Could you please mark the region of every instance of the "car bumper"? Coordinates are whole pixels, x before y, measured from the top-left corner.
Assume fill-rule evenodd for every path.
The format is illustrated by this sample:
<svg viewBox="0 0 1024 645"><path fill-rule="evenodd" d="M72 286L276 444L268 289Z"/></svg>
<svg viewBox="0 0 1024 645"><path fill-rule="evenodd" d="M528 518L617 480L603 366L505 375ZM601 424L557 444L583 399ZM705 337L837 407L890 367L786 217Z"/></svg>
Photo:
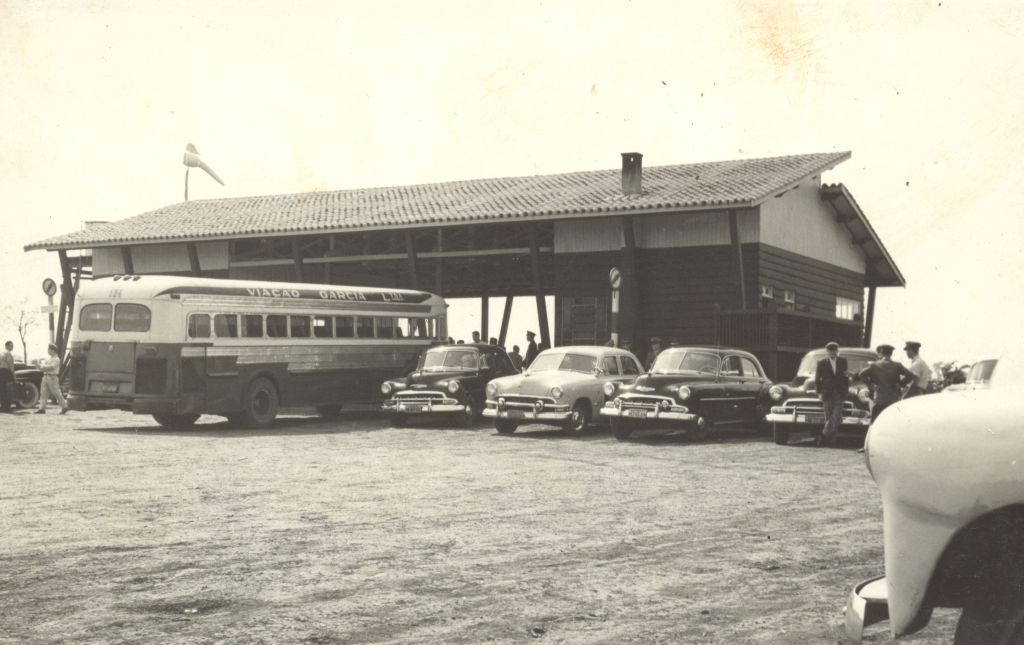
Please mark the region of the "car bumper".
<svg viewBox="0 0 1024 645"><path fill-rule="evenodd" d="M607 417L629 418L633 420L672 421L689 424L693 422L697 419L697 415L688 411L658 410L651 410L632 408L625 408L621 409L613 406L600 408L600 415Z"/></svg>
<svg viewBox="0 0 1024 645"><path fill-rule="evenodd" d="M770 413L765 416L765 420L770 423L783 424L794 427L795 429L804 428L810 429L815 428L819 428L825 423L825 419L824 415L788 413ZM866 429L871 423L870 417L843 416L840 425L843 427L852 429L859 428Z"/></svg>
<svg viewBox="0 0 1024 645"><path fill-rule="evenodd" d="M382 409L385 412L397 414L443 414L460 413L465 411L466 405L453 399L443 399L438 402L428 401L423 401L409 402L393 399L383 402Z"/></svg>
<svg viewBox="0 0 1024 645"><path fill-rule="evenodd" d="M859 645L862 641L864 628L889 619L887 599L887 585L884 575L860 582L851 590L845 610L846 641L851 645Z"/></svg>
<svg viewBox="0 0 1024 645"><path fill-rule="evenodd" d="M568 420L572 413L568 406L548 407L539 411L533 408L523 409L510 407L502 410L490 405L483 410L483 416L488 418L529 422L553 423L557 424Z"/></svg>

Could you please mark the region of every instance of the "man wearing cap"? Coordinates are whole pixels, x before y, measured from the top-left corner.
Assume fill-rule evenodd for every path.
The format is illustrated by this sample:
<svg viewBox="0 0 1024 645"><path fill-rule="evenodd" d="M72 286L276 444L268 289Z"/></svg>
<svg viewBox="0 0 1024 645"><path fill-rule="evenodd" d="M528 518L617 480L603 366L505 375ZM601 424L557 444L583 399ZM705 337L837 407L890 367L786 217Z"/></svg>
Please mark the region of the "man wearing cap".
<svg viewBox="0 0 1024 645"><path fill-rule="evenodd" d="M48 357L39 362L43 373L40 390L39 407L35 414L45 414L48 401L51 396L61 407L60 414L64 414L68 411L67 404L60 389L59 374L61 364L56 345L51 343L48 347Z"/></svg>
<svg viewBox="0 0 1024 645"><path fill-rule="evenodd" d="M902 389L915 380L915 376L900 363L891 360L894 346L883 344L876 348L877 353L881 356L880 360L872 362L860 372L860 378L870 389L873 395L872 416L872 422L890 405L900 400Z"/></svg>
<svg viewBox="0 0 1024 645"><path fill-rule="evenodd" d="M5 413L11 412L11 401L8 395L8 387L14 380L14 360L12 352L14 346L12 341L7 340L5 344L3 352L0 352L0 412Z"/></svg>
<svg viewBox="0 0 1024 645"><path fill-rule="evenodd" d="M826 346L827 357L818 362L815 375L815 386L823 405L825 416L825 424L818 441L818 445L834 445L841 424L844 405L849 386L848 366L847 361L844 357L839 356L839 347L837 342L828 342Z"/></svg>
<svg viewBox="0 0 1024 645"><path fill-rule="evenodd" d="M919 352L921 345L919 342L911 341L906 341L904 350L911 361L909 371L914 374L915 380L910 386L903 398L908 398L926 393L931 377L931 371L926 362L920 357Z"/></svg>
<svg viewBox="0 0 1024 645"><path fill-rule="evenodd" d="M645 367L648 372L650 371L657 357L660 353L662 349L661 344L662 340L658 337L651 337L649 340L650 346L645 363Z"/></svg>
<svg viewBox="0 0 1024 645"><path fill-rule="evenodd" d="M537 345L534 339L536 335L531 331L527 331L526 336L528 343L525 355L523 361L523 367L529 367L539 352Z"/></svg>

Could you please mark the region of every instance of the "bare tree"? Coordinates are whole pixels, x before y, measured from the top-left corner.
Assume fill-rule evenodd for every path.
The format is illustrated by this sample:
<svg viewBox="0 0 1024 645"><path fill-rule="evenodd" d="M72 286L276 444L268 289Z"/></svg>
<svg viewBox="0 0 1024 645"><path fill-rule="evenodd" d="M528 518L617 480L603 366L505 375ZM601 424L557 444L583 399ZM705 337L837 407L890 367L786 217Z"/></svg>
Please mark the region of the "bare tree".
<svg viewBox="0 0 1024 645"><path fill-rule="evenodd" d="M28 364L27 349L27 337L30 329L34 327L38 321L37 313L31 309L28 298L26 298L16 304L8 305L2 320L4 327L12 327L16 329L22 344L23 352L23 361Z"/></svg>

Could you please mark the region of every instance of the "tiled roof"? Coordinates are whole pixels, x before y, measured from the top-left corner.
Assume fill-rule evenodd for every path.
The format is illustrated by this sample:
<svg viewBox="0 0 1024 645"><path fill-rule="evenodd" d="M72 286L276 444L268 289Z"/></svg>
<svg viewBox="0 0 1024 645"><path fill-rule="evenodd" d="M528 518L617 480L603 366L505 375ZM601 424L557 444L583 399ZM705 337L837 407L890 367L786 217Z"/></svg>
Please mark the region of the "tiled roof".
<svg viewBox="0 0 1024 645"><path fill-rule="evenodd" d="M138 243L177 240L220 239L287 233L336 232L350 230L466 224L519 219L550 219L673 210L701 210L752 206L850 158L850 152L826 153L651 167L643 168L643 195L623 196L621 189L620 169L535 176L469 180L428 184L266 196L199 200L175 204L116 222L96 225L84 230L30 244L25 249L74 249L131 242Z"/></svg>

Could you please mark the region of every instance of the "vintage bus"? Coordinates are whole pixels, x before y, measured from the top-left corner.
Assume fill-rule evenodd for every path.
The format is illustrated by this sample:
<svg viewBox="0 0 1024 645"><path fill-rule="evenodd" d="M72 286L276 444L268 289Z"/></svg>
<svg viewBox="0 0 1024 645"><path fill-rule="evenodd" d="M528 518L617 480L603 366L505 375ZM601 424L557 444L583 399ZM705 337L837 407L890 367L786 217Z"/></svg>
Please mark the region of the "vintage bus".
<svg viewBox="0 0 1024 645"><path fill-rule="evenodd" d="M76 410L113 408L151 415L165 427L188 427L202 414L224 415L234 424L247 427L269 427L281 407L315 407L323 416L334 416L344 402L379 400L379 383L409 373L422 351L446 335L446 305L443 299L427 292L330 285L298 284L149 275L102 278L81 284L75 303L75 323L69 345L69 405Z"/></svg>

